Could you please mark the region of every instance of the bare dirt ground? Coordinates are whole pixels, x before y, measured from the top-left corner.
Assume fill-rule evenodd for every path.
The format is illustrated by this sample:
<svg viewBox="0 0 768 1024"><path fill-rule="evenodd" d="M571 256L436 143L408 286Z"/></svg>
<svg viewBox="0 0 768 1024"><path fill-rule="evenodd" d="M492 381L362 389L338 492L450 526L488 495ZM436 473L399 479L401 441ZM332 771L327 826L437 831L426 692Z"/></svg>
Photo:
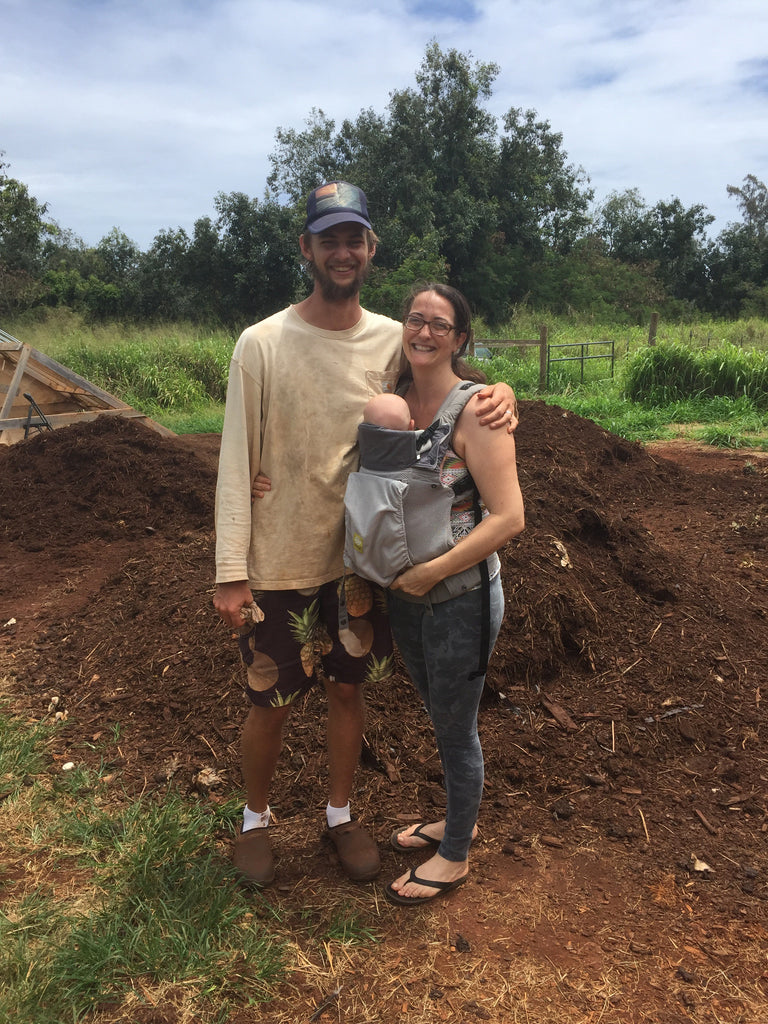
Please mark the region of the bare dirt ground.
<svg viewBox="0 0 768 1024"><path fill-rule="evenodd" d="M768 456L699 449L694 443L634 446L561 409L523 402L517 453L527 513L526 532L502 554L507 616L490 670L480 723L486 759L486 789L470 882L459 891L416 911L386 904L378 882L358 888L343 880L332 855L319 841L325 798L322 695L314 691L293 715L273 799L279 883L253 910L256 921L277 911L295 944L295 969L268 1004L234 1010L228 1023L323 1021L575 1022L764 1024L768 1017L768 750L762 705L768 691ZM205 435L165 439L127 421L104 418L0 450L0 673L19 708L40 719L55 695L69 715L51 751L51 771L66 761L97 765L104 760L127 793L163 792L170 784L213 801L239 791L238 737L245 706L234 648L212 609L212 513L218 437ZM402 870L404 858L386 845L395 824L441 816L441 776L429 725L403 674L369 694L369 721L355 810L380 841L386 882ZM169 991L97 1014L98 1020L174 1024L186 1020L179 991ZM322 942L307 924L343 904L380 940L349 947ZM202 793L195 779L212 767L224 782ZM20 865L4 866L0 886L18 880Z"/></svg>

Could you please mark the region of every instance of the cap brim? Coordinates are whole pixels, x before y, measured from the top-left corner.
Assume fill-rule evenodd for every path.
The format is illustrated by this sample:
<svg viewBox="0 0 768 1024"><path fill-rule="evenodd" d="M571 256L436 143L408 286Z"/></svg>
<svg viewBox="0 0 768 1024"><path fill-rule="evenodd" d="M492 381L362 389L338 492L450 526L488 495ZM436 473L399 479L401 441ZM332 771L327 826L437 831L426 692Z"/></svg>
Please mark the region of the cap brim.
<svg viewBox="0 0 768 1024"><path fill-rule="evenodd" d="M339 224L352 222L361 224L368 229L373 230L370 222L360 215L350 211L339 211L327 214L315 220L311 225L307 224L306 229L311 233L319 233Z"/></svg>

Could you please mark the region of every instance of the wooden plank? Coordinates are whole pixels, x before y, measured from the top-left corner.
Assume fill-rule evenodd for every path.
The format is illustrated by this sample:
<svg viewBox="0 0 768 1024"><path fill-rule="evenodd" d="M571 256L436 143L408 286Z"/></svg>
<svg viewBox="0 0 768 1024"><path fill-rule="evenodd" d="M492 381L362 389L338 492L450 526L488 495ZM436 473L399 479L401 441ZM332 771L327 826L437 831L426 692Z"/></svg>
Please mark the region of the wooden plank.
<svg viewBox="0 0 768 1024"><path fill-rule="evenodd" d="M481 345L490 348L496 347L500 348L521 347L538 347L541 343L540 339L474 339L473 345Z"/></svg>
<svg viewBox="0 0 768 1024"><path fill-rule="evenodd" d="M11 403L10 408L6 405L2 406L5 417L19 415L27 410L28 400L23 396L27 393L31 394L38 406L52 412L63 411L76 411L95 407L102 408L104 403L99 399L89 396L84 393L76 394L55 389L55 387L45 384L25 373L23 381ZM7 394L10 389L0 386L0 392Z"/></svg>
<svg viewBox="0 0 768 1024"><path fill-rule="evenodd" d="M540 329L539 375L539 388L541 392L545 391L548 381L548 360L549 356L548 343L548 329L546 325L542 325Z"/></svg>
<svg viewBox="0 0 768 1024"><path fill-rule="evenodd" d="M540 335L538 339L474 339L469 348L469 354L474 355L476 345L482 345L488 348L510 348L515 347L522 351L528 347L539 347L539 387L542 391L546 388L547 371L548 329L546 325L542 325L540 329Z"/></svg>
<svg viewBox="0 0 768 1024"><path fill-rule="evenodd" d="M30 346L24 346L33 358L28 364L26 371L28 375L57 391L67 394L91 396L101 400L107 408L124 409L130 408L129 406L66 367Z"/></svg>
<svg viewBox="0 0 768 1024"><path fill-rule="evenodd" d="M31 354L31 350L23 349L16 364L15 371L8 388L8 393L0 411L0 419L8 415L21 386L24 374Z"/></svg>

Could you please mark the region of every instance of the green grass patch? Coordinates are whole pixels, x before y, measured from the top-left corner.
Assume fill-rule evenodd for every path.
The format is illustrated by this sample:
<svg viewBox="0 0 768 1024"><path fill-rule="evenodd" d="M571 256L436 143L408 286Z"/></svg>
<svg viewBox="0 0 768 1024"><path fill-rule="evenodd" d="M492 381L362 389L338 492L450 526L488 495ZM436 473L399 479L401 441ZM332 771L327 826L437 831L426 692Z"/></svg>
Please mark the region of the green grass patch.
<svg viewBox="0 0 768 1024"><path fill-rule="evenodd" d="M252 902L233 883L231 867L212 849L209 814L171 795L161 805L133 804L115 830L102 821L102 832L115 856L105 874L106 894L88 913L71 920L67 942L58 946L49 962L47 1007L58 1013L71 1008L79 1012L97 1004L123 999L128 992L135 991L136 978L144 979L145 986L167 981L197 987L202 1001L267 997L268 984L281 976L283 966L280 945L253 921Z"/></svg>
<svg viewBox="0 0 768 1024"><path fill-rule="evenodd" d="M36 774L42 771L45 760L42 745L55 727L51 724L37 724L29 728L18 718L9 714L4 705L0 703L0 791L5 799L15 797L23 785Z"/></svg>
<svg viewBox="0 0 768 1024"><path fill-rule="evenodd" d="M218 807L189 801L172 792L158 799L118 802L102 780L102 771L80 767L53 775L45 772L45 745L51 730L0 714L0 766L5 780L28 778L5 793L0 810L0 845L4 862L35 864L34 877L27 870L6 884L0 910L0 1020L33 1020L38 1024L83 1020L91 1011L147 1002L149 995L176 987L202 1023L223 1019L234 1005L264 1001L285 972L286 941L263 923L276 915L263 899L238 887L229 861L216 847L223 834L231 831L235 804Z"/></svg>
<svg viewBox="0 0 768 1024"><path fill-rule="evenodd" d="M733 427L728 427L717 424L713 424L695 433L695 438L702 443L715 447L730 449L739 449L743 448L768 450L768 438L751 438Z"/></svg>
<svg viewBox="0 0 768 1024"><path fill-rule="evenodd" d="M327 940L344 945L358 945L376 942L377 938L373 931L361 918L360 913L344 908L335 910L332 914L327 926L326 932Z"/></svg>
<svg viewBox="0 0 768 1024"><path fill-rule="evenodd" d="M224 1024L241 1005L267 1003L300 954L322 962L330 947L359 947L377 941L369 899L352 900L345 891L283 910L276 895L248 892L237 885L223 840L231 835L243 803L239 793L220 805L189 800L174 791L133 801L119 793L119 782L101 766L51 770L46 748L55 737L56 723L34 724L0 710L0 768L7 787L0 805L0 856L6 866L6 882L0 904L0 1020L56 1024L116 1013L127 1020L135 1007L137 1017L153 1005L162 1005L202 1024Z"/></svg>
<svg viewBox="0 0 768 1024"><path fill-rule="evenodd" d="M203 402L190 408L184 409L164 409L151 403L144 403L141 408L143 412L159 423L178 434L221 433L224 417L224 402Z"/></svg>

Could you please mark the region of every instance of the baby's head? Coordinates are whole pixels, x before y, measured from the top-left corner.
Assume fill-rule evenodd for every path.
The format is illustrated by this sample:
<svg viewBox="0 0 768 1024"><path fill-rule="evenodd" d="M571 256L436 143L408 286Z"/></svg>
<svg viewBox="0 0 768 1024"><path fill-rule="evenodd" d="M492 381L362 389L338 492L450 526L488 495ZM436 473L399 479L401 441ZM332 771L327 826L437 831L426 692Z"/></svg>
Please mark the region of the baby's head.
<svg viewBox="0 0 768 1024"><path fill-rule="evenodd" d="M369 400L365 407L363 414L364 422L395 430L407 430L412 429L412 421L409 408L404 398L392 393L382 393Z"/></svg>

